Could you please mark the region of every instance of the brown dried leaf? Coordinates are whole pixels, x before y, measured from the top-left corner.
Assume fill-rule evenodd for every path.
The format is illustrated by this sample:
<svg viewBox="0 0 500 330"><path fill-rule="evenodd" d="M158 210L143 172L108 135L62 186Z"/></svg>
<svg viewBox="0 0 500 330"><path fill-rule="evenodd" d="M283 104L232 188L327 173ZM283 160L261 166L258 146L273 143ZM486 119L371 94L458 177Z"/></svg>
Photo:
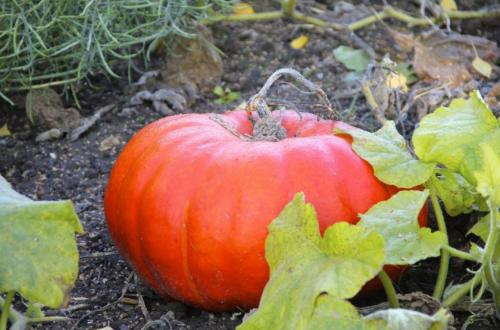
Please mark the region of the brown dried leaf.
<svg viewBox="0 0 500 330"><path fill-rule="evenodd" d="M168 55L165 59L165 65L160 70L160 74L164 83L169 86L176 87L187 85L194 86L199 90L204 91L211 91L220 81L223 71L221 56L219 54L211 44L213 40L209 30L200 26L198 38L193 39L181 39L171 52L173 55Z"/></svg>
<svg viewBox="0 0 500 330"><path fill-rule="evenodd" d="M416 73L421 79L428 81L437 81L448 84L449 87L455 87L460 86L473 79L476 73L472 66L473 60L478 56L482 59L490 63L495 63L499 55L499 50L495 43L484 38L456 33L446 33L443 31L433 31L417 37L391 30L390 32L393 39L401 50L408 53L411 48L414 51L413 66Z"/></svg>
<svg viewBox="0 0 500 330"><path fill-rule="evenodd" d="M57 128L64 132L67 132L74 127L78 126L81 117L78 111L73 108L64 108L62 99L58 93L49 88L32 90L31 89L26 98L26 109L31 120L36 124L48 129Z"/></svg>

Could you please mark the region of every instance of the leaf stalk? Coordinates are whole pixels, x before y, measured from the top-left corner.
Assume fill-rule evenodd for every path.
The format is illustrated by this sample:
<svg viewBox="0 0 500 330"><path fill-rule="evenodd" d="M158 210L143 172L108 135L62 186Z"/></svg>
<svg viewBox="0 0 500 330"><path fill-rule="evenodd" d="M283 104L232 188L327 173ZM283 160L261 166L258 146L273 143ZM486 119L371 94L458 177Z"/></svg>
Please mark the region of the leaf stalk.
<svg viewBox="0 0 500 330"><path fill-rule="evenodd" d="M381 270L378 275L379 278L384 288L389 304L391 308L399 308L399 302L397 296L396 291L392 282L392 281L388 275L384 270Z"/></svg>
<svg viewBox="0 0 500 330"><path fill-rule="evenodd" d="M450 254L447 249L443 248L441 251L441 255L440 264L438 275L434 289L433 297L439 300L441 300L444 290L448 273L449 265ZM446 225L443 213L437 197L436 190L431 184L429 190L431 201L436 218L438 226L439 231L445 235L446 239L446 245L448 245L448 237Z"/></svg>

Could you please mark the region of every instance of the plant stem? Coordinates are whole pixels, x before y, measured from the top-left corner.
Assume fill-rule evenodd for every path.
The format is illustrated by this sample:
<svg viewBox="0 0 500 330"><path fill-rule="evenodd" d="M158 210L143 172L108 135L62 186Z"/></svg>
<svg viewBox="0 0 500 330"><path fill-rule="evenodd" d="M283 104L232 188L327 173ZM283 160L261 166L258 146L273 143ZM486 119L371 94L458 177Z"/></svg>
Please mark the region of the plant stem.
<svg viewBox="0 0 500 330"><path fill-rule="evenodd" d="M449 260L450 256L448 251L444 247L441 251L441 257L439 271L435 286L434 288L433 297L437 299L437 300L441 300L444 290L446 283L449 265ZM440 206L436 193L435 188L431 185L429 188L431 201L436 218L437 223L439 231L445 235L446 239L445 245L448 245L448 237L446 225L441 207Z"/></svg>
<svg viewBox="0 0 500 330"><path fill-rule="evenodd" d="M483 260L485 278L491 290L491 291L498 316L500 313L500 286L496 278L495 273L493 266L493 258L495 250L497 245L498 235L498 229L496 223L496 217L497 215L496 208L493 207L491 199L487 199L487 204L490 211L490 215L489 232L485 245L484 262Z"/></svg>
<svg viewBox="0 0 500 330"><path fill-rule="evenodd" d="M7 325L8 317L10 313L10 306L12 302L15 292L13 291L8 291L5 300L3 301L2 308L2 312L0 318L0 330L5 330L7 329Z"/></svg>
<svg viewBox="0 0 500 330"><path fill-rule="evenodd" d="M463 297L472 289L481 283L482 282L475 277L479 276L482 272L478 272L473 278L466 282L462 284L463 285L446 298L443 302L443 306L448 307L449 307L453 305L459 301Z"/></svg>
<svg viewBox="0 0 500 330"><path fill-rule="evenodd" d="M395 288L394 287L392 281L385 271L381 270L378 275L379 278L384 288L389 304L391 308L399 308L399 304Z"/></svg>
<svg viewBox="0 0 500 330"><path fill-rule="evenodd" d="M273 20L278 19L283 17L283 11L268 11L270 12L265 12L243 15L217 15L211 16L206 19L201 21L201 23L206 24L211 24L223 21L235 22L248 21L252 21Z"/></svg>
<svg viewBox="0 0 500 330"><path fill-rule="evenodd" d="M201 21L201 23L209 24L224 21L254 21L278 19L286 16L310 24L321 27L331 28L339 31L346 30L355 31L387 18L392 18L406 23L411 26L425 26L437 23L443 20L443 17L431 18L419 18L411 16L404 12L389 6L385 7L383 10L346 25L333 23L317 18L305 15L295 10L296 0L281 0L282 10L243 15L215 15ZM487 18L500 17L500 10L492 11L452 11L447 13L448 19L482 19Z"/></svg>
<svg viewBox="0 0 500 330"><path fill-rule="evenodd" d="M446 245L442 247L444 251L445 250L452 256L465 260L478 262L477 258L472 255L471 254L466 252L452 247L448 245Z"/></svg>
<svg viewBox="0 0 500 330"><path fill-rule="evenodd" d="M294 0L282 0L281 5L282 3L282 8L284 15L288 17L292 17L294 12L295 12L296 2L298 1Z"/></svg>

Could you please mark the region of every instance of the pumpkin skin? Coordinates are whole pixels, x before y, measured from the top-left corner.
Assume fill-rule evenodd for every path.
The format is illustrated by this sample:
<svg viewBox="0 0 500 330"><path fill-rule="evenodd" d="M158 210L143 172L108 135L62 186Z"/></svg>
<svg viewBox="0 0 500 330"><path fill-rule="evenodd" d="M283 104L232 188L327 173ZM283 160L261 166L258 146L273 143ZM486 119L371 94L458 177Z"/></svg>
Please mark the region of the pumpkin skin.
<svg viewBox="0 0 500 330"><path fill-rule="evenodd" d="M242 140L211 118L212 114L190 114L167 117L150 124L137 133L125 147L113 167L105 195L104 208L110 233L119 251L145 281L158 293L210 311L229 311L256 307L269 276L264 247L268 226L297 192L305 192L306 200L315 206L321 232L337 221L358 222L358 213L363 213L376 203L388 198L398 190L375 179L371 166L355 154L351 148L351 139L348 135L337 136L331 133L333 128L349 126L341 122L322 120L311 114L298 114L293 111L275 111L271 116L279 118L289 137L277 142ZM220 116L242 134L252 134L252 125L245 111L233 111ZM390 268L391 275L396 276L402 271ZM420 220L421 225L425 225L425 215Z"/></svg>

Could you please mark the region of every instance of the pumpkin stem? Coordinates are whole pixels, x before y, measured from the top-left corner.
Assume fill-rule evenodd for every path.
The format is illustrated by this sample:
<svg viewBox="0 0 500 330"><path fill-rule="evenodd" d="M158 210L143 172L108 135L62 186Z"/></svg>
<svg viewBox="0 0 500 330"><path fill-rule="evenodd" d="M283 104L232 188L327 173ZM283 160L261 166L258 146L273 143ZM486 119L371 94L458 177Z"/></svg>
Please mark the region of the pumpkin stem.
<svg viewBox="0 0 500 330"><path fill-rule="evenodd" d="M267 104L266 99L269 90L276 81L284 76L288 76L292 78L297 82L306 87L308 91L317 95L329 112L334 112L326 94L321 88L307 79L296 70L289 68L283 68L273 73L267 80L264 85L257 94L251 97L247 103L246 110L249 114L253 112L257 113L258 118L253 127L253 140L278 141L287 137L286 131L281 125L279 121L271 116L271 112Z"/></svg>

